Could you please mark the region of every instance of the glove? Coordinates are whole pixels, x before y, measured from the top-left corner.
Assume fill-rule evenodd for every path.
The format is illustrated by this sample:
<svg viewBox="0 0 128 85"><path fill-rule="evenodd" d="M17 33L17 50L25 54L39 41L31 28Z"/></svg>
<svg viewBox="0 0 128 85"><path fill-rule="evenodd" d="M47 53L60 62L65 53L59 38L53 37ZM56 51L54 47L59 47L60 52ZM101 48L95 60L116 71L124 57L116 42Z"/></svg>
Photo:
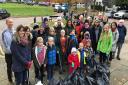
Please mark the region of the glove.
<svg viewBox="0 0 128 85"><path fill-rule="evenodd" d="M72 66L74 69L74 62L72 62Z"/></svg>
<svg viewBox="0 0 128 85"><path fill-rule="evenodd" d="M30 61L26 63L25 66L26 69L30 69L32 64L32 61Z"/></svg>

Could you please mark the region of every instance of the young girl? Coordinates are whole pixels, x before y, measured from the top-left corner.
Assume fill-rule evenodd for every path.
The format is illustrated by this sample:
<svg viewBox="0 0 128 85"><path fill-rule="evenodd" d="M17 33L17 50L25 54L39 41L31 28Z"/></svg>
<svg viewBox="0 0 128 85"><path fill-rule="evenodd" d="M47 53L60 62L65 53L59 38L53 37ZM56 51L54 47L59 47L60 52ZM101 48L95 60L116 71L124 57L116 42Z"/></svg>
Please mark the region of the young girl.
<svg viewBox="0 0 128 85"><path fill-rule="evenodd" d="M100 53L100 55L99 59L100 63L105 63L108 58L108 56L112 48L112 33L110 29L110 25L108 24L107 23L104 27L99 40L98 44L97 49Z"/></svg>
<svg viewBox="0 0 128 85"><path fill-rule="evenodd" d="M16 85L25 85L27 84L26 80L27 82L27 70L29 70L32 64L31 57L31 51L28 46L28 40L25 36L24 27L25 26L19 25L16 30L16 34L15 34L10 48L12 53L12 69L14 73L15 77Z"/></svg>
<svg viewBox="0 0 128 85"><path fill-rule="evenodd" d="M59 39L59 46L60 52L62 56L62 61L66 62L67 60L67 46L68 40L66 36L65 35L65 30L61 30L61 35Z"/></svg>
<svg viewBox="0 0 128 85"><path fill-rule="evenodd" d="M38 37L36 41L35 47L33 49L33 59L35 70L35 78L41 81L41 83L43 83L43 79L44 73L43 74L44 70L44 67L46 67L47 57L45 57L46 55L46 47L43 43L43 38L42 37Z"/></svg>
<svg viewBox="0 0 128 85"><path fill-rule="evenodd" d="M92 67L93 67L93 61L92 60L94 59L94 55L92 54L94 54L91 44L91 40L89 38L87 42L86 41L85 50L87 58L86 56L86 58L87 66Z"/></svg>
<svg viewBox="0 0 128 85"><path fill-rule="evenodd" d="M48 78L47 76L48 80L49 81L53 78L53 74L54 66L56 63L56 55L57 51L55 46L54 39L53 37L49 37L48 40L48 44L46 53L47 59L47 72L48 76L47 74Z"/></svg>
<svg viewBox="0 0 128 85"><path fill-rule="evenodd" d="M84 35L84 40L83 38L82 42L84 45L85 48L88 41L89 39L90 41L90 33L89 32L85 32Z"/></svg>
<svg viewBox="0 0 128 85"><path fill-rule="evenodd" d="M79 58L78 57L77 50L74 46L71 51L71 55L70 53L68 57L69 67L69 74L70 74L76 69L80 66Z"/></svg>

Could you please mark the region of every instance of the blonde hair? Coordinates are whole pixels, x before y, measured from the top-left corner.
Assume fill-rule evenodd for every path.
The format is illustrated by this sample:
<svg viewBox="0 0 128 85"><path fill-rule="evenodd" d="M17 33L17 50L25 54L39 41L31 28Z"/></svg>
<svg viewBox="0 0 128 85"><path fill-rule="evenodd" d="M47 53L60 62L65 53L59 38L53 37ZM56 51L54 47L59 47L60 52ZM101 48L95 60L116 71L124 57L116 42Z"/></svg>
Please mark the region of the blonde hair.
<svg viewBox="0 0 128 85"><path fill-rule="evenodd" d="M105 33L104 29L108 27L109 28L110 28L110 24L108 23L106 24L105 24L103 28L101 33L100 38L102 41L104 39L104 35ZM110 37L109 30L108 30L107 34L107 38L109 38Z"/></svg>
<svg viewBox="0 0 128 85"><path fill-rule="evenodd" d="M42 42L43 44L43 40L44 41L42 37L37 37L35 45L37 45L38 42Z"/></svg>

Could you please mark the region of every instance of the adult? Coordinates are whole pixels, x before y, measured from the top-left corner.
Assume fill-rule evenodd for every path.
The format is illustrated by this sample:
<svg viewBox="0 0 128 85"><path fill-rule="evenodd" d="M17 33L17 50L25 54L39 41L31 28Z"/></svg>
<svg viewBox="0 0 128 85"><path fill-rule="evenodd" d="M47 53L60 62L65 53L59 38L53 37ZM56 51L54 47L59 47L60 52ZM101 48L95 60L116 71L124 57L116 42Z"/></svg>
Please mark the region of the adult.
<svg viewBox="0 0 128 85"><path fill-rule="evenodd" d="M11 68L12 64L12 54L10 48L12 40L13 34L14 34L13 29L13 22L14 24L13 19L9 18L6 20L6 22L7 28L3 31L2 36L2 38L5 50L5 59L7 66L7 71L8 79L9 83L13 83L12 76L12 72Z"/></svg>
<svg viewBox="0 0 128 85"><path fill-rule="evenodd" d="M120 54L122 47L123 43L124 44L126 33L127 35L127 30L125 26L124 25L124 20L119 20L119 23L117 28L119 33L119 38L117 44L117 50L118 48L117 55L117 59L120 60Z"/></svg>
<svg viewBox="0 0 128 85"><path fill-rule="evenodd" d="M112 34L113 36L112 49L110 53L110 57L109 59L110 63L109 61L110 65L112 60L115 56L116 50L118 38L119 38L119 33L117 29L117 23L116 22L112 22L111 27Z"/></svg>
<svg viewBox="0 0 128 85"><path fill-rule="evenodd" d="M91 29L91 34L90 32L91 36L92 46L93 50L97 53L97 46L99 39L102 29L100 25L100 21L98 20L97 19L94 23L94 24Z"/></svg>
<svg viewBox="0 0 128 85"><path fill-rule="evenodd" d="M66 33L66 35L70 35L71 32L74 28L73 24L71 20L68 20L65 27Z"/></svg>
<svg viewBox="0 0 128 85"><path fill-rule="evenodd" d="M59 35L60 37L60 32L64 27L64 23L63 25L62 18L61 17L57 17L57 22L55 22L54 29L55 27L55 31L58 37Z"/></svg>
<svg viewBox="0 0 128 85"><path fill-rule="evenodd" d="M25 26L19 25L16 30L16 34L14 35L10 49L11 49L12 55L13 56L12 59L12 69L14 73L16 85L26 85L27 83L27 78L28 80L27 75L27 70L29 70L29 67L30 69L32 63L31 60L31 51L28 46L29 42L28 44L28 40L25 36L24 27Z"/></svg>
<svg viewBox="0 0 128 85"><path fill-rule="evenodd" d="M82 40L84 37L84 33L88 31L90 34L91 32L91 28L89 24L88 20L85 20L83 28L81 30L81 36Z"/></svg>

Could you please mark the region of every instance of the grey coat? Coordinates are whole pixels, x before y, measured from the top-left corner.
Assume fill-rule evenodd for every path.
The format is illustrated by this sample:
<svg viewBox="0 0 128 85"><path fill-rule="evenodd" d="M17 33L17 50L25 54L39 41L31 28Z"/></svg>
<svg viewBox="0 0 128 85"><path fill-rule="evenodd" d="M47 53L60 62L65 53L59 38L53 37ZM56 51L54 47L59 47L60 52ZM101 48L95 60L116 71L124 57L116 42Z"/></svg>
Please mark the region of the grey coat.
<svg viewBox="0 0 128 85"><path fill-rule="evenodd" d="M113 37L112 48L112 52L115 52L116 50L118 40L119 36L119 33L117 29L115 32L112 32Z"/></svg>

